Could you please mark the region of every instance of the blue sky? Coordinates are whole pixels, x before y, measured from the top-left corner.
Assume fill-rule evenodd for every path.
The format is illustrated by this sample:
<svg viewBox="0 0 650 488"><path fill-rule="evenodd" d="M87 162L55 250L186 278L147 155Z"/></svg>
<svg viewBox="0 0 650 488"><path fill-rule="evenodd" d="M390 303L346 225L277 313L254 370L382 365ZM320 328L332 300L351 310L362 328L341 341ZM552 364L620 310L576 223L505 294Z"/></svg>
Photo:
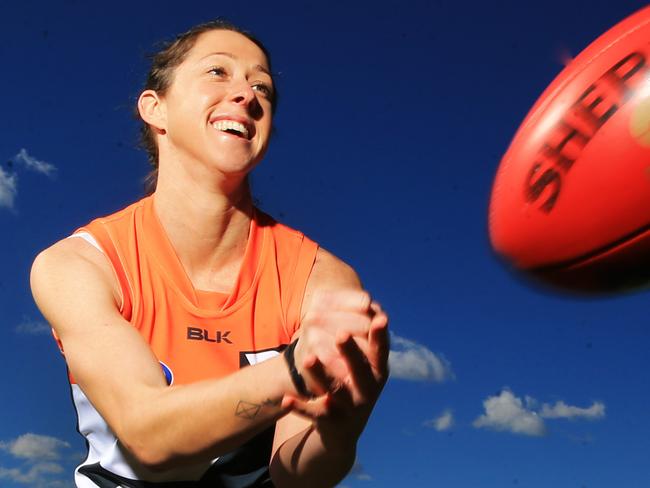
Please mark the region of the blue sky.
<svg viewBox="0 0 650 488"><path fill-rule="evenodd" d="M263 210L299 229L354 266L367 287L390 313L393 335L392 376L361 441L355 470L341 485L350 488L407 486L422 487L640 488L650 486L650 444L647 292L609 297L579 298L538 289L507 270L491 252L487 235L487 206L494 173L519 123L544 88L562 69L562 59L575 55L613 24L645 5L642 1L452 2L448 1L320 2L87 2L71 0L13 3L0 6L0 57L2 61L0 139L0 324L1 383L4 389L0 431L0 486L71 486L72 470L86 448L76 429L64 364L29 293L28 272L36 253L98 215L108 214L141 197L147 159L135 146L138 126L131 114L153 44L204 20L221 15L257 33L271 51L281 97L271 149L253 177L253 188Z"/></svg>

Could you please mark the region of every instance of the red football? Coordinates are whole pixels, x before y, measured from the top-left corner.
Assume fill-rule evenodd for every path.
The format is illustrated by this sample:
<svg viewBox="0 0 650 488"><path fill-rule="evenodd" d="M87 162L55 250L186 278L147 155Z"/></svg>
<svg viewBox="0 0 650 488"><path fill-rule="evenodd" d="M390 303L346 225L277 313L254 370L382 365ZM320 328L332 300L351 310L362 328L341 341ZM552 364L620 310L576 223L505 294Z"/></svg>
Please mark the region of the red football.
<svg viewBox="0 0 650 488"><path fill-rule="evenodd" d="M493 187L489 213L489 233L495 251L516 267L555 285L578 291L610 291L650 284L650 7L646 7L619 23L596 40L569 64L542 94L522 123L500 164Z"/></svg>

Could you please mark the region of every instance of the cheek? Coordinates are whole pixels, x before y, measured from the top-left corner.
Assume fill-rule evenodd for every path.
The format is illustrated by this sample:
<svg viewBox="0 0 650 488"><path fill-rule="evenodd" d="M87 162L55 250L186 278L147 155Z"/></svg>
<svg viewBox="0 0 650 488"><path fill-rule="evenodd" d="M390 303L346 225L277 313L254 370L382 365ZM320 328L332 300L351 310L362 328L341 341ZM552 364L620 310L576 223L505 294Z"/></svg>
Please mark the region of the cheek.
<svg viewBox="0 0 650 488"><path fill-rule="evenodd" d="M194 85L187 88L181 93L175 92L170 104L169 103L170 110L176 117L183 118L195 118L198 120L209 105L215 99L216 95L208 91L203 87Z"/></svg>
<svg viewBox="0 0 650 488"><path fill-rule="evenodd" d="M260 133L263 137L264 141L268 142L270 138L273 126L273 122L270 112L268 117L263 117L258 124L259 129Z"/></svg>
<svg viewBox="0 0 650 488"><path fill-rule="evenodd" d="M184 98L180 100L169 109L167 115L167 123L170 134L173 138L194 138L198 136L205 127L207 123L207 117L205 109L205 97L196 95Z"/></svg>
<svg viewBox="0 0 650 488"><path fill-rule="evenodd" d="M257 146L259 152L265 153L268 148L270 142L271 136L271 124L269 124L259 128L260 132L259 136L257 139Z"/></svg>

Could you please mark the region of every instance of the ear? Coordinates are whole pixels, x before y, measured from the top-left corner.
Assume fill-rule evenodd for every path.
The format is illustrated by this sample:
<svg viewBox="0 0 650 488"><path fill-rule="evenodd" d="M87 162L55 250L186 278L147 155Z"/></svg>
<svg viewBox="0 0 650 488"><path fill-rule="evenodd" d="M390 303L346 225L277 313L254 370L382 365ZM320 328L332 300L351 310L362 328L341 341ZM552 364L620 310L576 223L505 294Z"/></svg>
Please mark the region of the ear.
<svg viewBox="0 0 650 488"><path fill-rule="evenodd" d="M149 89L141 92L137 105L140 116L146 123L150 125L153 131L162 134L166 133L166 113L164 101L158 94L156 91Z"/></svg>

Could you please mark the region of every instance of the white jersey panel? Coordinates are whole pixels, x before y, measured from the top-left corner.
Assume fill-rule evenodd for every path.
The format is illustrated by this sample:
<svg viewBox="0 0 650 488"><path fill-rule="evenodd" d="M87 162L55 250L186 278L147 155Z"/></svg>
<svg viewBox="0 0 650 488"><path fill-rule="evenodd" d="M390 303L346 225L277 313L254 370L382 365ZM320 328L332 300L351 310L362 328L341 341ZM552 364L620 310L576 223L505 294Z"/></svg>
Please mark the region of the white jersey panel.
<svg viewBox="0 0 650 488"><path fill-rule="evenodd" d="M104 254L105 254L103 250L100 246L96 240L90 233L81 231L83 232L78 232L67 237L68 238L72 238L76 237L81 238L85 240Z"/></svg>
<svg viewBox="0 0 650 488"><path fill-rule="evenodd" d="M78 425L80 433L85 437L88 443L88 456L75 471L75 482L78 488L96 488L96 485L85 476L78 472L80 468L98 463L105 469L115 474L129 479L153 482L176 481L195 481L200 479L214 461L176 469L159 472L152 471L139 464L133 457L121 444L104 420L99 414L78 385L71 384L72 394L78 417Z"/></svg>

